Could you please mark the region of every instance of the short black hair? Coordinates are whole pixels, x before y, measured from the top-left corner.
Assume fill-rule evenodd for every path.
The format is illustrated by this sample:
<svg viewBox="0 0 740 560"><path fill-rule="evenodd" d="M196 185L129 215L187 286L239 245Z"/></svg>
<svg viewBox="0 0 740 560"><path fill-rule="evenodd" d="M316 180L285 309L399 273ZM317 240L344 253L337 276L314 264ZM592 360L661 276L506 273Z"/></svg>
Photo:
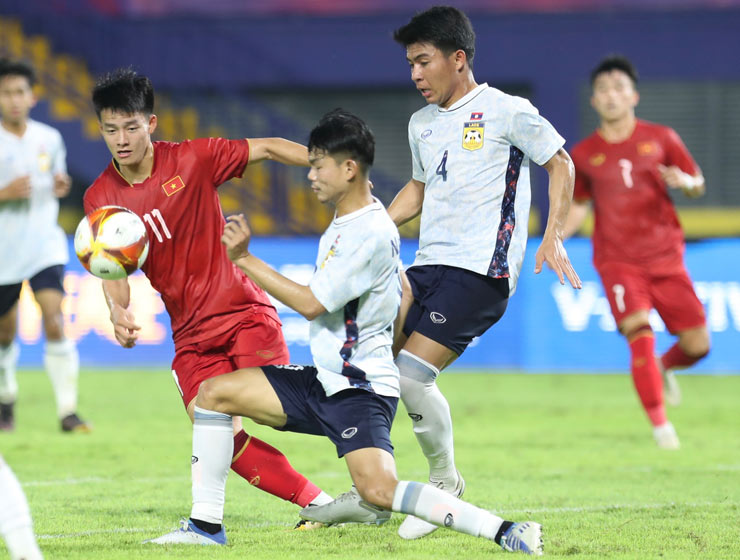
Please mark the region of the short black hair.
<svg viewBox="0 0 740 560"><path fill-rule="evenodd" d="M603 73L607 73L616 70L620 71L628 75L636 87L639 77L636 69L629 59L622 55L613 54L604 58L600 62L592 71L590 77L590 82L592 86L599 75Z"/></svg>
<svg viewBox="0 0 740 560"><path fill-rule="evenodd" d="M458 50L463 50L466 55L468 65L472 70L475 51L475 33L469 19L463 12L456 8L448 6L435 6L425 11L417 13L408 23L395 31L393 35L395 41L406 47L415 43L429 43L440 49L447 55Z"/></svg>
<svg viewBox="0 0 740 560"><path fill-rule="evenodd" d="M346 155L359 163L363 173L367 173L374 161L375 145L374 135L364 121L350 112L337 108L323 116L316 127L310 133L308 144L308 151L322 151L333 157Z"/></svg>
<svg viewBox="0 0 740 560"><path fill-rule="evenodd" d="M7 76L21 76L27 79L30 87L33 87L37 82L36 74L33 68L29 63L19 60L13 60L6 58L0 58L0 78Z"/></svg>
<svg viewBox="0 0 740 560"><path fill-rule="evenodd" d="M154 92L152 84L148 77L139 74L130 68L121 68L101 76L93 89L92 98L95 111L99 119L102 111L106 109L132 115L138 113L152 115L154 108Z"/></svg>

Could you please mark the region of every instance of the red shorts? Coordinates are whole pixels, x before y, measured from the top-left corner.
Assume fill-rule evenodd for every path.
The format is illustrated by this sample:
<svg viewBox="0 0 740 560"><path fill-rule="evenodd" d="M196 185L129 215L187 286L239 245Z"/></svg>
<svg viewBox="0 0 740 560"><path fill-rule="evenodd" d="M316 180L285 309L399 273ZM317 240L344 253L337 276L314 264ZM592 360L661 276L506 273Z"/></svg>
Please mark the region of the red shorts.
<svg viewBox="0 0 740 560"><path fill-rule="evenodd" d="M693 285L684 266L680 271L667 274L655 273L634 265L622 263L611 262L601 264L597 267L614 317L618 325L626 317L637 311L655 308L663 320L669 332L675 334L688 329L706 325L704 308L693 289Z"/></svg>
<svg viewBox="0 0 740 560"><path fill-rule="evenodd" d="M267 315L256 314L224 333L207 340L185 345L177 350L172 365L172 373L186 408L197 395L199 387L204 380L242 368L269 365L281 365L290 363L289 354L279 322Z"/></svg>

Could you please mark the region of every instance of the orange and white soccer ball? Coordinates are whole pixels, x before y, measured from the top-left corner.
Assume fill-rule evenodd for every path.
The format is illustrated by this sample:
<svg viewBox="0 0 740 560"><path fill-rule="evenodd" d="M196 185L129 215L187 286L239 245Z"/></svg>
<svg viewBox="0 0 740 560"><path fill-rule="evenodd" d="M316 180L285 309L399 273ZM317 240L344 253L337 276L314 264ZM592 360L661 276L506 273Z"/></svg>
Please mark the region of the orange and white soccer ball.
<svg viewBox="0 0 740 560"><path fill-rule="evenodd" d="M147 233L143 221L134 213L126 208L118 206L104 206L94 211L82 219L76 230L74 240L75 251L84 268L97 277L108 280L114 280L125 278L143 265L147 257L149 246Z"/></svg>

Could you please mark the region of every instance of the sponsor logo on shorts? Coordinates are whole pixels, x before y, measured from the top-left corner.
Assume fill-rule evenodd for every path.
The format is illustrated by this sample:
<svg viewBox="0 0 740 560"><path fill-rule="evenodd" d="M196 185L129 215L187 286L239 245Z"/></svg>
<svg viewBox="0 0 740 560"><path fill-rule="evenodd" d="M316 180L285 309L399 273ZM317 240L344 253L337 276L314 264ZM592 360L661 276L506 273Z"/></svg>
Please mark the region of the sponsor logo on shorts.
<svg viewBox="0 0 740 560"><path fill-rule="evenodd" d="M445 518L444 521L444 526L448 528L452 526L454 522L454 518L452 514L448 513Z"/></svg>
<svg viewBox="0 0 740 560"><path fill-rule="evenodd" d="M275 353L273 351L267 350L257 350L256 353L260 357L268 359L274 357Z"/></svg>
<svg viewBox="0 0 740 560"><path fill-rule="evenodd" d="M193 465L195 464L199 461L198 457L194 456L191 456L191 464Z"/></svg>
<svg viewBox="0 0 740 560"><path fill-rule="evenodd" d="M432 130L430 129L426 129L428 130L423 131L420 138L425 139L432 135Z"/></svg>
<svg viewBox="0 0 740 560"><path fill-rule="evenodd" d="M421 414L412 413L408 413L408 416L413 420L411 421L417 422L421 421L423 417Z"/></svg>
<svg viewBox="0 0 740 560"><path fill-rule="evenodd" d="M351 427L346 429L341 433L341 437L344 439L349 439L353 437L358 431L358 427Z"/></svg>
<svg viewBox="0 0 740 560"><path fill-rule="evenodd" d="M440 313L435 311L434 311L430 313L430 318L434 324L441 324L446 322L446 317Z"/></svg>

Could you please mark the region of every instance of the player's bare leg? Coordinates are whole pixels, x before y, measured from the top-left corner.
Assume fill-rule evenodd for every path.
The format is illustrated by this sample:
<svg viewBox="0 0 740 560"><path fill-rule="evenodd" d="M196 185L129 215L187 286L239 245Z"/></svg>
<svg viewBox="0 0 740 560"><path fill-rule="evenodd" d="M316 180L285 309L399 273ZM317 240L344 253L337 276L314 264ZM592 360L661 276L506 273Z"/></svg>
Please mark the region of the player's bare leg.
<svg viewBox="0 0 740 560"><path fill-rule="evenodd" d="M277 449L263 441L247 434L243 427L242 417L235 415L232 420L233 443L231 469L252 485L266 492L303 507L312 504L321 504L329 502L332 498L291 466L287 458ZM207 393L208 397L201 397L206 407L219 403L223 407L235 408L246 406L239 401L225 400L226 393L237 386L242 387L242 375L235 372L219 376L223 389L216 392L208 381L201 385L199 392ZM258 376L250 385L250 391L268 390L274 394L268 381L264 378L265 387ZM196 403L199 398L195 397L187 407L188 415L193 423ZM240 372L256 370L264 377L260 368L249 368Z"/></svg>
<svg viewBox="0 0 740 560"><path fill-rule="evenodd" d="M19 351L19 347L15 341L17 320L17 301L6 314L0 316L0 431L12 431L14 427L14 408L18 392L18 387L16 379L16 370Z"/></svg>
<svg viewBox="0 0 740 560"><path fill-rule="evenodd" d="M430 472L429 479L430 483L457 497L462 496L466 484L455 467L452 422L448 403L436 384L436 378L441 370L458 357L452 350L415 331L406 341L396 360L400 373L401 398L413 423L413 430L425 456L429 464ZM408 517L399 528L399 535L407 539L419 538L436 530L437 526L415 517Z"/></svg>
<svg viewBox="0 0 740 560"><path fill-rule="evenodd" d="M78 395L79 357L75 343L64 336L64 321L61 307L64 294L58 290L50 288L44 288L34 293L35 298L41 308L43 325L46 339L46 344L44 352L44 365L52 385L57 405L57 411L62 430L66 432L91 432L91 425L83 420L77 415Z"/></svg>
<svg viewBox="0 0 740 560"><path fill-rule="evenodd" d="M417 482L398 481L393 457L387 450L372 447L359 449L346 454L345 459L356 489L355 499L369 508L374 507L408 514L410 518L420 519L436 527L443 527L474 536L493 540L505 550L523 552L534 555L542 554L541 525L533 522L516 523L505 520L487 511L465 502L434 486ZM316 521L327 522L337 518L336 511L342 511L343 504L338 500L326 505L302 510L301 515Z"/></svg>
<svg viewBox="0 0 740 560"><path fill-rule="evenodd" d="M708 354L710 350L710 339L706 324L701 326L684 330L678 333L678 341L658 360L663 374L666 402L674 406L680 405L681 395L680 390L673 370L689 368Z"/></svg>
<svg viewBox="0 0 740 560"><path fill-rule="evenodd" d="M680 444L673 425L668 421L663 400L663 383L655 353L655 343L654 334L648 320L648 310L639 310L625 317L619 324L619 330L627 339L631 355L631 372L634 385L644 409L653 427L653 434L658 446L663 449L678 449Z"/></svg>

